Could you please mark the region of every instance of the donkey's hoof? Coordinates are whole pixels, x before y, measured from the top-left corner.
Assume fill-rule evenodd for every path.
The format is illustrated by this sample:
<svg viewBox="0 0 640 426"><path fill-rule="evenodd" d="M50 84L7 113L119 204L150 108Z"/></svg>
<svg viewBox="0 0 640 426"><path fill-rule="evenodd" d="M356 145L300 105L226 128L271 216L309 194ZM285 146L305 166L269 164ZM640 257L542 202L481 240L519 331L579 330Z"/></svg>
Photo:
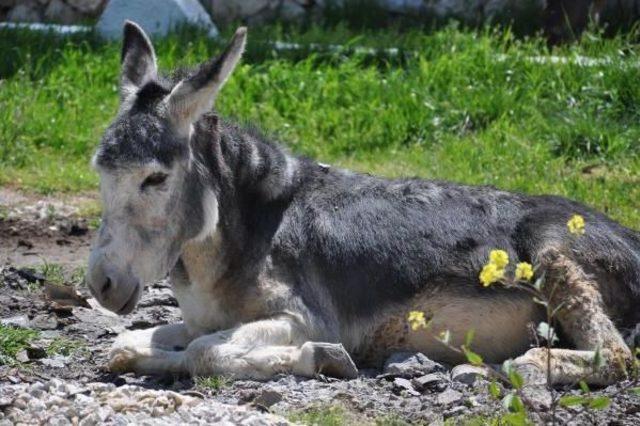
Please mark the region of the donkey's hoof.
<svg viewBox="0 0 640 426"><path fill-rule="evenodd" d="M345 349L342 344L336 344L320 342L307 342L302 347L303 356L311 357L315 372L316 373L338 378L352 379L356 378L358 374L358 370L347 351Z"/></svg>
<svg viewBox="0 0 640 426"><path fill-rule="evenodd" d="M134 371L134 365L136 356L135 352L127 349L121 348L114 348L110 354L110 358L108 363L108 367L111 372L118 373L124 373Z"/></svg>
<svg viewBox="0 0 640 426"><path fill-rule="evenodd" d="M513 360L512 366L523 378L525 385L535 387L546 386L547 382L546 367L543 366L547 356L538 348L532 348L523 355Z"/></svg>

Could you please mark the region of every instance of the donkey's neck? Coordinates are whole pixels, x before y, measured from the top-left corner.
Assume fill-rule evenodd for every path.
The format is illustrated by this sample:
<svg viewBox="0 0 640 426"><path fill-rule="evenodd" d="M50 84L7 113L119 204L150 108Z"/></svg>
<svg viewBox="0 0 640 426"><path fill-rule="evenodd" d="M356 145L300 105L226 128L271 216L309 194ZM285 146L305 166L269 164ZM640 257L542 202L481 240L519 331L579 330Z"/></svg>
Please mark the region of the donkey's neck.
<svg viewBox="0 0 640 426"><path fill-rule="evenodd" d="M195 156L203 176L203 228L205 232L184 244L181 256L182 268L187 275L187 281L203 284L209 288L233 286L239 284L245 286L256 278L268 254L282 217L299 183L300 177L299 169L301 160L290 155L281 147L267 141L255 131L242 129L228 124L219 124L215 116L203 118L193 135ZM206 216L216 218L215 223L207 223ZM212 198L205 194L216 194Z"/></svg>

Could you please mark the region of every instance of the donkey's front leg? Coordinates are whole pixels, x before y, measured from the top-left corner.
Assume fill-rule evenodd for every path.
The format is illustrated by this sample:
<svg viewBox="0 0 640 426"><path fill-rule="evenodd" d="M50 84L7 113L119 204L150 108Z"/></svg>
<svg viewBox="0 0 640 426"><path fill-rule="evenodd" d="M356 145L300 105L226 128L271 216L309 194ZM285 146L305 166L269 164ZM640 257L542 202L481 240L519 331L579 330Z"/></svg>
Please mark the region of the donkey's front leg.
<svg viewBox="0 0 640 426"><path fill-rule="evenodd" d="M141 360L157 357L161 353L166 355L170 359L170 352L183 351L193 339L183 322L175 324L164 325L143 330L126 331L118 335L112 347L109 358L109 366L110 370L115 372L136 371L137 364L141 363Z"/></svg>
<svg viewBox="0 0 640 426"><path fill-rule="evenodd" d="M350 378L357 376L357 369L345 349L339 344L312 342L305 342L306 337L294 320L287 317L253 322L231 329L199 337L191 342L183 352L176 352L153 350L151 356L142 357L129 364L131 371L144 374L158 374L168 372L196 375L223 375L238 379L246 378L265 380L281 373L290 373L310 377L320 373L341 377Z"/></svg>

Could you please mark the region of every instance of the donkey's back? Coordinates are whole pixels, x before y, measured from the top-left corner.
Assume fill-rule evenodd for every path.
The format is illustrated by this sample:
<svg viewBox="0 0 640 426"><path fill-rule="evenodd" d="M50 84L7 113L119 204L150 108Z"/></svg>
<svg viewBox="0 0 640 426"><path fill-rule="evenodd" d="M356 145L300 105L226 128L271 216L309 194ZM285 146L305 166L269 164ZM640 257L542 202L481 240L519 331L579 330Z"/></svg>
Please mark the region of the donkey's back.
<svg viewBox="0 0 640 426"><path fill-rule="evenodd" d="M412 333L406 323L407 311L424 310L431 319L445 317L448 321L432 322L430 331L436 336L444 330L454 331L454 341L461 341L470 329L476 329L476 344L487 347L483 354L491 361L500 361L519 354L530 345L530 337L525 331L528 324L542 319L542 310L534 304L529 294L514 289L482 288L478 277L492 250L498 248L507 252L510 259L539 265L550 251L556 251L584 270L587 275L596 276L606 309L619 327L633 327L638 320L635 305L640 287L640 240L637 233L625 228L603 215L579 203L555 196L530 196L502 191L489 187L465 186L446 182L411 179L390 180L333 169L308 161L302 168L303 181L287 211L275 241L274 256L296 270L298 286L322 285L331 302L341 341L364 358L381 359L394 350L405 349ZM577 238L567 231L567 220L578 213L588 223L585 235ZM441 354L442 346L430 341L416 344L415 348L447 359L456 354ZM502 334L504 343L495 344Z"/></svg>

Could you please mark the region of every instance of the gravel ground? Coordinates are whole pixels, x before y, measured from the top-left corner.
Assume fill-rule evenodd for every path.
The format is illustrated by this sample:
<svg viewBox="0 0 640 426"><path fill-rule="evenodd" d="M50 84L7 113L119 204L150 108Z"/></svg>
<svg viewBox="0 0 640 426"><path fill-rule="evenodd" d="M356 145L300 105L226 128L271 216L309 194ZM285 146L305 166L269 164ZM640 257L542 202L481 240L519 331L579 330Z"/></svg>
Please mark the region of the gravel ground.
<svg viewBox="0 0 640 426"><path fill-rule="evenodd" d="M0 251L9 255L0 259L0 323L5 326L36 329L40 334L15 356L19 361L0 366L0 424L193 424L216 423L261 425L266 424L287 424L287 418L306 419L301 413L319 411L326 407L340 407L343 421L355 424L419 424L464 423L472 419L488 419L504 414L500 404L487 393L488 382L470 366L459 366L453 369L434 362L419 354L395 354L383 370L361 370L358 379L347 381L321 377L307 379L291 376L282 376L267 382L218 380L207 382L184 377L137 377L130 374L114 375L104 369L108 350L116 335L127 329L142 329L181 320L179 310L166 281L148 287L138 308L130 315L119 317L101 308L89 298L86 289L61 288L48 282L37 272L16 259L27 259L29 248L16 242L37 240L43 260L50 254L72 248L75 254L69 265L76 265L85 259L92 232L84 222L69 214L0 217ZM575 408L558 410L554 415L558 424L640 424L640 398L622 390L629 383L620 383L593 393L611 396L612 404L606 410L592 411ZM534 423L552 423L552 415L547 410L532 414ZM65 257L58 254L57 260L64 264ZM64 245L56 243L61 237L66 241ZM11 238L3 238L10 229Z"/></svg>

